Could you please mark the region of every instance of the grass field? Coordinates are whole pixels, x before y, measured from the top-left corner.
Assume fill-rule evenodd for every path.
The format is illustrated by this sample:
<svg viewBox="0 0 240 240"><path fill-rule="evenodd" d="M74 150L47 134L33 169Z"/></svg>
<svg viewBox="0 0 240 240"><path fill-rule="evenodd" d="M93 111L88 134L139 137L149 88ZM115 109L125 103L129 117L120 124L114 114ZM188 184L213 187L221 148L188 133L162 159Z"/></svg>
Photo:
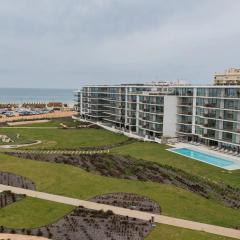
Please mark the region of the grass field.
<svg viewBox="0 0 240 240"><path fill-rule="evenodd" d="M74 207L62 204L28 197L18 202L13 204L12 204L0 210L0 226L3 226L13 228L34 228L45 225L53 223L72 210ZM146 240L177 240L186 240L184 239L193 240L233 240L230 238L220 237L220 236L179 228L166 225L162 225L158 224L148 237L147 236Z"/></svg>
<svg viewBox="0 0 240 240"><path fill-rule="evenodd" d="M18 140L23 142L37 140L42 140L43 144L33 146L30 148L45 149L53 149L55 148L64 149L81 147L92 146L98 146L112 144L117 143L123 141L127 139L127 137L120 135L115 134L103 129L26 129L2 128L0 130L0 134L5 134L11 136L16 136L16 134L20 134L20 139Z"/></svg>
<svg viewBox="0 0 240 240"><path fill-rule="evenodd" d="M4 142L3 143L0 139L0 145L12 145L16 144L14 145L21 144L29 144L35 142L35 140L33 139L22 137L18 138L16 133L13 131L9 131L6 135L12 140L14 141L12 142L8 142L10 143ZM1 135L4 134L6 133L1 132L1 129L0 132Z"/></svg>
<svg viewBox="0 0 240 240"><path fill-rule="evenodd" d="M35 182L38 190L83 199L88 199L96 195L112 192L131 192L147 196L156 201L161 205L164 215L187 219L212 224L229 227L233 227L240 226L240 211L234 210L223 206L212 200L208 200L195 194L171 185L130 180L116 179L97 175L72 166L28 160L19 159L0 153L0 171L7 171L30 178ZM209 180L221 182L239 187L240 185L240 171L233 171L231 172L166 151L166 146L152 143L137 142L120 147L111 150L111 152L126 155L130 155L136 158L148 161L152 161L176 167L195 175L208 178ZM125 136L117 135L102 129L71 129L67 130L61 129L18 129L10 128L6 129L2 128L0 134L6 134L10 136L14 136L19 133L23 142L27 142L35 140L42 140L43 144L34 146L31 148L44 149L64 149L91 146L99 146L121 142L127 139ZM12 227L35 227L52 222L70 211L72 207L31 198L27 198L19 202L12 204L5 208L0 210L0 225ZM164 225L158 225L146 240L156 240L160 239L169 240L181 239L193 240L224 240L231 239L204 233L176 228ZM44 124L32 124L28 126L59 126L59 121L54 121ZM70 120L66 120L67 125L75 124Z"/></svg>
<svg viewBox="0 0 240 240"><path fill-rule="evenodd" d="M240 170L236 170L231 172L220 168L191 159L165 150L169 146L153 143L137 142L131 144L114 149L112 152L125 155L130 155L138 159L141 159L156 162L163 164L169 165L183 170L197 176L204 177L210 180L219 182L223 182L229 184L233 186L240 187Z"/></svg>
<svg viewBox="0 0 240 240"><path fill-rule="evenodd" d="M159 203L163 210L163 214L171 216L213 224L232 227L240 225L240 211L225 207L212 200L208 200L195 194L171 185L137 181L131 180L124 180L101 176L89 173L79 168L62 164L56 164L43 162L39 162L31 160L24 160L0 154L0 167L1 171L7 171L30 178L35 182L38 190L82 199L87 199L96 195L112 192L131 192L148 196Z"/></svg>
<svg viewBox="0 0 240 240"><path fill-rule="evenodd" d="M2 226L14 228L32 228L37 227L51 223L55 222L57 220L73 209L74 207L58 203L42 200L34 198L26 197L26 198L15 203L9 205L5 207L0 210L0 225Z"/></svg>
<svg viewBox="0 0 240 240"><path fill-rule="evenodd" d="M202 232L189 230L187 229L179 228L172 226L166 225L162 225L158 224L156 227L146 239L147 240L234 240L231 238L223 237L215 235Z"/></svg>
<svg viewBox="0 0 240 240"><path fill-rule="evenodd" d="M19 125L21 128L21 126L25 127L23 126L30 127L60 127L61 122L62 123L68 126L69 127L75 127L77 125L82 124L78 122L74 122L71 118L61 118L59 119L55 119L48 121L50 122L40 123L33 123L29 124Z"/></svg>

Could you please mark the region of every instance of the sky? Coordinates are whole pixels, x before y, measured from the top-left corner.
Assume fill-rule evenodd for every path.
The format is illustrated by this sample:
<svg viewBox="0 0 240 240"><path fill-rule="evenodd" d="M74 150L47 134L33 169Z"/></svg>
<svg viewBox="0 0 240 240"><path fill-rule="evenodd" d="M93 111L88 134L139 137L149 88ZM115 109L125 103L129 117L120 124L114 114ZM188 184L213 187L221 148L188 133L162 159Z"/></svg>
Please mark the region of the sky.
<svg viewBox="0 0 240 240"><path fill-rule="evenodd" d="M105 0L0 0L0 87L69 88L77 88L86 84L113 84L184 80L190 83L212 83L213 72L220 72L230 67L240 67L240 0L234 0Z"/></svg>

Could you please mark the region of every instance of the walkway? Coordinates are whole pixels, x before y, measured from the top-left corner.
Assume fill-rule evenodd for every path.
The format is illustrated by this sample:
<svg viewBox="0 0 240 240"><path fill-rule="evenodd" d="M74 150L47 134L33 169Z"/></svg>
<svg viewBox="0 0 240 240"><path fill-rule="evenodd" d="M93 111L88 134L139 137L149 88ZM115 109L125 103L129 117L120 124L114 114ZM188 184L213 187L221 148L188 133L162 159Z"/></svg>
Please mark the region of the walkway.
<svg viewBox="0 0 240 240"><path fill-rule="evenodd" d="M36 140L35 142L27 144L19 144L13 145L15 144L11 145L0 145L0 148L7 149L17 148L24 147L32 146L35 145L40 144L43 142L40 140Z"/></svg>
<svg viewBox="0 0 240 240"><path fill-rule="evenodd" d="M15 126L11 127L0 127L2 129L60 129L59 127L49 126L48 127L46 126L47 127L39 126L40 127L34 126L36 127L32 126Z"/></svg>
<svg viewBox="0 0 240 240"><path fill-rule="evenodd" d="M153 216L155 222L158 223L170 225L174 226L193 230L202 231L223 236L235 238L240 239L240 230L238 230L217 226L190 221L176 218L170 217L144 212L117 207L109 205L101 204L72 198L35 191L3 185L0 184L0 191L4 191L9 190L15 193L20 194L24 194L28 196L37 198L45 200L54 201L60 203L76 206L82 206L89 209L98 210L103 210L105 211L110 210L119 215L132 217L144 220L150 220Z"/></svg>
<svg viewBox="0 0 240 240"><path fill-rule="evenodd" d="M108 153L111 151L108 149L104 150L71 150L14 150L10 152L21 153L25 153L42 154L64 154L79 155L83 154L86 155L101 154Z"/></svg>
<svg viewBox="0 0 240 240"><path fill-rule="evenodd" d="M96 125L107 130L118 134L122 134L130 138L133 138L139 140L150 142L156 142L161 143L161 141L156 141L142 137L130 132L123 131L119 129L104 125L102 122L97 121L97 122L89 120L85 120L75 116L72 116L72 119L75 120L82 122L86 122L91 123L94 125Z"/></svg>
<svg viewBox="0 0 240 240"><path fill-rule="evenodd" d="M34 236L23 235L15 234L10 234L0 233L0 239L3 240L47 240L47 238L40 237Z"/></svg>
<svg viewBox="0 0 240 240"><path fill-rule="evenodd" d="M35 123L47 123L51 121L47 119L42 119L40 120L26 121L9 122L8 121L7 125L12 126L27 125Z"/></svg>

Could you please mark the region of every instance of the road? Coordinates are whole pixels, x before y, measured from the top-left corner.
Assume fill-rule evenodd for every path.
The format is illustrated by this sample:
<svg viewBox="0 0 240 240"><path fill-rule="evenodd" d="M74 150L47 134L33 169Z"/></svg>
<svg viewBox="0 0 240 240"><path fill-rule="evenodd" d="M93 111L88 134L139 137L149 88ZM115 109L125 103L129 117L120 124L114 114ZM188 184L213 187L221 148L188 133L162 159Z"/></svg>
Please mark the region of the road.
<svg viewBox="0 0 240 240"><path fill-rule="evenodd" d="M76 206L81 206L89 209L98 210L103 210L105 211L110 210L119 215L126 216L144 220L150 220L153 216L156 223L171 225L178 227L210 233L233 238L240 239L240 230L238 230L207 224L181 219L160 215L144 212L117 207L109 205L101 204L83 200L51 194L47 193L29 190L10 186L0 184L0 191L4 191L9 190L15 193L20 194L24 194L30 197L32 197L56 202Z"/></svg>

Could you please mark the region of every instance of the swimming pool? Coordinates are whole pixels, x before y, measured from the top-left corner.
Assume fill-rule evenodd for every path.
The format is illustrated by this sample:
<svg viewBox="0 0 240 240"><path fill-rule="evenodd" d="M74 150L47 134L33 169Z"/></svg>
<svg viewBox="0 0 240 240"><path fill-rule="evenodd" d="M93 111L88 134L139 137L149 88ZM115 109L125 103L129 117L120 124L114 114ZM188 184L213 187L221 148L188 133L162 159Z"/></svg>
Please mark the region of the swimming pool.
<svg viewBox="0 0 240 240"><path fill-rule="evenodd" d="M204 151L199 151L188 148L175 148L173 149L169 149L169 151L188 157L193 159L196 160L210 164L215 166L229 170L233 170L240 169L240 161L238 162L237 160L231 159L231 160L223 158L222 156L219 156L203 152Z"/></svg>

